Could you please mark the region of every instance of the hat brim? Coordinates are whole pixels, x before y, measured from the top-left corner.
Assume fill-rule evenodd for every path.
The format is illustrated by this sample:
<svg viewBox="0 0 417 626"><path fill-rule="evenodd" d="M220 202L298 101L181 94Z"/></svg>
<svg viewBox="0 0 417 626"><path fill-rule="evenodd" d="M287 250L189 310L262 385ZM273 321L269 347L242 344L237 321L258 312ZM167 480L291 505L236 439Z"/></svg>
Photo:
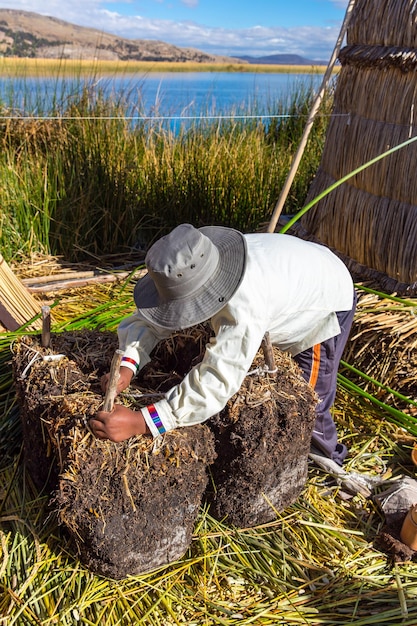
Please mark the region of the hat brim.
<svg viewBox="0 0 417 626"><path fill-rule="evenodd" d="M203 287L190 298L185 298L167 301L161 301L157 290L151 277L147 274L136 283L134 291L134 299L140 316L151 323L164 328L174 330L185 329L208 320L222 309L234 294L241 282L245 271L247 255L245 238L239 231L229 228L217 226L209 226L198 229L215 244L219 252L219 262L218 267L214 275L208 278Z"/></svg>

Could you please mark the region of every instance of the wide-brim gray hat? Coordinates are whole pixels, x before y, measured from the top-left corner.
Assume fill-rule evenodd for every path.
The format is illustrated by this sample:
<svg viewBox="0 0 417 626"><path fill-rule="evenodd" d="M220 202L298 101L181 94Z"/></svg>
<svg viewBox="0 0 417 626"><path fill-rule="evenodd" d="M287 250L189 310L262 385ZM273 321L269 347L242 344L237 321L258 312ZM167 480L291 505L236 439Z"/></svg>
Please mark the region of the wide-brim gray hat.
<svg viewBox="0 0 417 626"><path fill-rule="evenodd" d="M153 244L147 253L145 261L149 273L137 282L134 291L134 300L141 317L158 326L168 329L177 330L184 329L208 320L222 309L234 294L241 282L245 271L247 254L245 238L242 233L231 228L216 226L208 226L197 229L189 224L182 224Z"/></svg>

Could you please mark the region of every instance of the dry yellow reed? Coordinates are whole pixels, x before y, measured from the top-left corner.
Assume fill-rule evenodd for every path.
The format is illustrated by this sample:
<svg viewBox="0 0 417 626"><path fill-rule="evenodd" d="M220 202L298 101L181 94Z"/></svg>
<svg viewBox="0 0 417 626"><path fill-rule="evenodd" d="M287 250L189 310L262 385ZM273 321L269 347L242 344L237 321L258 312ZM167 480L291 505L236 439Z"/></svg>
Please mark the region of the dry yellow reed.
<svg viewBox="0 0 417 626"><path fill-rule="evenodd" d="M27 290L13 272L0 253L0 321L3 326L9 330L15 330L26 323L41 312L41 305ZM41 321L38 320L30 325L30 329L37 329L41 328Z"/></svg>
<svg viewBox="0 0 417 626"><path fill-rule="evenodd" d="M417 23L415 19L415 3L410 0L388 0L382 4L364 0L356 4L348 32L348 45L341 51L340 58L342 65L334 96L334 111L328 129L320 167L307 196L306 203L310 202L328 187L373 158L415 136L417 132L415 97L417 90L417 56L415 52L417 41ZM411 175L417 158L417 144L413 144L390 155L367 168L320 200L302 219L302 227L314 237L345 255L352 261L390 278L394 285L393 290L399 285L408 285L414 294L417 289L417 250L415 244L417 233L417 179Z"/></svg>

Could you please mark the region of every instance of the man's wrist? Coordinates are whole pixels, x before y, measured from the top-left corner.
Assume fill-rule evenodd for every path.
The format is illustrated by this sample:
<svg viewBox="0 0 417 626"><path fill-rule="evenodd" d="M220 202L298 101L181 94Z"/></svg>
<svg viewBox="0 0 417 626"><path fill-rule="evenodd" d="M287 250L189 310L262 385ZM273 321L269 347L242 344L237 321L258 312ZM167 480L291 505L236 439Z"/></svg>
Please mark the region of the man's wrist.
<svg viewBox="0 0 417 626"><path fill-rule="evenodd" d="M140 434L152 434L150 429L147 423L143 413L142 410L138 410L138 412L140 415L140 417L143 422L144 432Z"/></svg>
<svg viewBox="0 0 417 626"><path fill-rule="evenodd" d="M139 368L139 364L136 360L132 358L127 356L123 356L121 360L121 367L129 368L132 372L135 376Z"/></svg>

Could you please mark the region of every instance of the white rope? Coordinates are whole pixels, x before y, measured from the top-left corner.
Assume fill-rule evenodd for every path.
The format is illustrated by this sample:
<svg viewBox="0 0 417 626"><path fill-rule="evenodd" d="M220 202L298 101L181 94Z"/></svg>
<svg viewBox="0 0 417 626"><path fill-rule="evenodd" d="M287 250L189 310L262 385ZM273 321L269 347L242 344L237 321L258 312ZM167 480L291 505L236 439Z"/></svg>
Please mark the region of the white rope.
<svg viewBox="0 0 417 626"><path fill-rule="evenodd" d="M182 121L201 120L230 120L239 119L243 120L250 119L284 119L306 117L308 116L282 114L278 115L266 114L260 114L258 115L236 115L180 116L50 116L20 115L0 116L0 120L9 121L13 120L24 121L71 121L78 120L83 121L87 120L104 121L117 120L121 121L125 120L132 121L173 121L178 120ZM348 113L334 115L330 114L318 116L323 118L330 117L350 117Z"/></svg>
<svg viewBox="0 0 417 626"><path fill-rule="evenodd" d="M267 373L270 374L274 374L278 372L278 368L274 368L272 371L267 365L263 365L256 368L247 372L247 376L254 375L262 375Z"/></svg>
<svg viewBox="0 0 417 626"><path fill-rule="evenodd" d="M35 351L33 356L19 377L23 380L24 379L34 363L38 360L42 360L45 362L56 362L60 360L66 356L63 354L58 354L42 355L39 351Z"/></svg>
<svg viewBox="0 0 417 626"><path fill-rule="evenodd" d="M20 378L23 380L26 376L28 372L32 366L35 361L42 358L42 356L39 352L35 352L34 356L32 358L21 374Z"/></svg>

